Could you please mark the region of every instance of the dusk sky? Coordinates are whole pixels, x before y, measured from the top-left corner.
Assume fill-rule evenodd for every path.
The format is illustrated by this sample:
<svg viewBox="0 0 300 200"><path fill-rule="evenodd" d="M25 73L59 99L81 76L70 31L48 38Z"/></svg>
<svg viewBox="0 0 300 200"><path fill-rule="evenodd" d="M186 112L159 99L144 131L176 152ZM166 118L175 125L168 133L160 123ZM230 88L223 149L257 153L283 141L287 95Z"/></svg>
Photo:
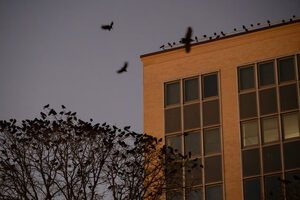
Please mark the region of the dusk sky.
<svg viewBox="0 0 300 200"><path fill-rule="evenodd" d="M20 120L37 117L42 110L43 105L49 104L59 110L62 103L69 109L78 113L79 118L86 120L92 118L97 122L104 122L121 127L130 124L135 131L143 131L143 67L139 55L159 51L160 46L169 42L178 42L184 35L188 26L193 27L193 36L211 35L215 32L229 32L236 28L258 23L266 23L267 19L273 22L291 18L293 14L300 17L300 0L147 0L56 0L0 0L0 120L7 120L13 118ZM101 25L109 23L114 20L114 26L112 31L101 30ZM117 70L122 67L126 60L129 64L127 73L117 74Z"/></svg>

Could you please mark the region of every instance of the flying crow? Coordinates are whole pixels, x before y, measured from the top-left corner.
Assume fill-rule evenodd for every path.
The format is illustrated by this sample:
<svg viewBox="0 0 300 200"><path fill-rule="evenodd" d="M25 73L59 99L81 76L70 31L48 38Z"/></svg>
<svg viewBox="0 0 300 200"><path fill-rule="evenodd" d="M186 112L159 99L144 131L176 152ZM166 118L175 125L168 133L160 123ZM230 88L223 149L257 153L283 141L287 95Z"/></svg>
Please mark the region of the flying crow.
<svg viewBox="0 0 300 200"><path fill-rule="evenodd" d="M190 44L193 40L192 38L191 40L192 33L192 29L193 28L189 27L188 28L185 36L186 37L181 39L181 43L185 44L185 49L188 54L190 51L191 44Z"/></svg>
<svg viewBox="0 0 300 200"><path fill-rule="evenodd" d="M114 22L113 24L113 20L110 25L103 25L100 27L104 30L112 31L110 30L112 29Z"/></svg>
<svg viewBox="0 0 300 200"><path fill-rule="evenodd" d="M117 71L118 74L120 74L124 72L127 72L128 62L125 62L122 68Z"/></svg>

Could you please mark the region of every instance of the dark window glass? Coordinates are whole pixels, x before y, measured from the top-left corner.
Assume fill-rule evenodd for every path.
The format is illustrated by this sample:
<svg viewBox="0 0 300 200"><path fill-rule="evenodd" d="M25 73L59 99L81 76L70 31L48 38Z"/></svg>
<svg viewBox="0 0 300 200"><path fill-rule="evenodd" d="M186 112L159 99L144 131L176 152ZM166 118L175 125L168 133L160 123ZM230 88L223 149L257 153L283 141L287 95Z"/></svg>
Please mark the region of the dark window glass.
<svg viewBox="0 0 300 200"><path fill-rule="evenodd" d="M200 127L200 104L198 103L194 104L184 106L184 128L185 130L189 129L198 128Z"/></svg>
<svg viewBox="0 0 300 200"><path fill-rule="evenodd" d="M261 186L260 179L258 178L254 179L246 180L244 182L244 194L245 200L260 200L261 198Z"/></svg>
<svg viewBox="0 0 300 200"><path fill-rule="evenodd" d="M263 147L263 163L264 173L272 172L281 170L281 160L280 147L279 145L275 145L273 146Z"/></svg>
<svg viewBox="0 0 300 200"><path fill-rule="evenodd" d="M242 90L247 89L254 88L254 71L253 66L248 67L240 68L239 69L239 76L240 88L238 89Z"/></svg>
<svg viewBox="0 0 300 200"><path fill-rule="evenodd" d="M260 113L263 114L276 113L277 111L277 101L276 92L276 88L272 88L272 89L263 90L259 92L260 108Z"/></svg>
<svg viewBox="0 0 300 200"><path fill-rule="evenodd" d="M212 153L216 153L220 152L221 148L220 147L220 136L219 129L212 129L210 130L205 130L204 133L204 141L205 153L206 155Z"/></svg>
<svg viewBox="0 0 300 200"><path fill-rule="evenodd" d="M215 100L211 101L208 101L203 103L203 125L206 126L210 125L219 124L219 100Z"/></svg>
<svg viewBox="0 0 300 200"><path fill-rule="evenodd" d="M297 89L296 84L291 84L293 85L281 86L280 89L280 105L281 111L290 110L290 109L294 109L298 108Z"/></svg>
<svg viewBox="0 0 300 200"><path fill-rule="evenodd" d="M248 176L260 174L260 162L259 153L259 149L250 149L252 150L247 150L242 152L243 164L243 177Z"/></svg>
<svg viewBox="0 0 300 200"><path fill-rule="evenodd" d="M290 113L282 115L282 121L283 131L284 139L295 138L293 137L298 137L300 136L299 125L299 113L297 112L295 113Z"/></svg>
<svg viewBox="0 0 300 200"><path fill-rule="evenodd" d="M202 183L202 167L201 159L196 159L198 160L192 160L187 162L186 165L185 169L186 181L186 187L194 186L197 185L201 185Z"/></svg>
<svg viewBox="0 0 300 200"><path fill-rule="evenodd" d="M239 97L240 116L241 119L250 118L248 117L253 117L257 116L257 107L256 98L256 94L254 91L253 93L241 94Z"/></svg>
<svg viewBox="0 0 300 200"><path fill-rule="evenodd" d="M274 175L276 176L271 176L265 177L265 194L266 200L273 199L279 200L280 199L284 199L282 191L281 182L281 176L279 175Z"/></svg>
<svg viewBox="0 0 300 200"><path fill-rule="evenodd" d="M300 54L298 55L297 56L298 70L298 80L300 80Z"/></svg>
<svg viewBox="0 0 300 200"><path fill-rule="evenodd" d="M165 110L165 133L169 133L181 131L181 113L180 108L171 108L173 109L169 109Z"/></svg>
<svg viewBox="0 0 300 200"><path fill-rule="evenodd" d="M223 180L222 179L222 165L221 156L211 156L213 157L209 157L205 158L205 179L206 183L214 182Z"/></svg>
<svg viewBox="0 0 300 200"><path fill-rule="evenodd" d="M166 138L166 142L167 146L172 147L175 152L178 153L182 153L181 148L182 150L181 146L182 142L181 143L182 139L181 139L182 137L180 136L175 136L171 137L168 137Z"/></svg>
<svg viewBox="0 0 300 200"><path fill-rule="evenodd" d="M203 79L203 98L211 97L214 96L218 96L218 85L217 74L213 74L213 75L204 76Z"/></svg>
<svg viewBox="0 0 300 200"><path fill-rule="evenodd" d="M243 147L255 145L259 144L258 143L258 127L256 119L255 121L251 121L243 122L241 123L242 141Z"/></svg>
<svg viewBox="0 0 300 200"><path fill-rule="evenodd" d="M265 118L261 120L262 130L262 138L264 143L267 143L277 141L279 140L279 136L278 121L277 117L272 117L274 118Z"/></svg>
<svg viewBox="0 0 300 200"><path fill-rule="evenodd" d="M294 62L294 58L292 57L288 58L287 58L279 60L278 64L279 70L279 81L282 82L291 80L295 80L295 75Z"/></svg>
<svg viewBox="0 0 300 200"><path fill-rule="evenodd" d="M178 82L174 83L166 84L166 97L165 95L166 101L166 105L171 105L180 103L180 84L181 83Z"/></svg>
<svg viewBox="0 0 300 200"><path fill-rule="evenodd" d="M171 164L166 167L165 171L166 185L167 189L181 188L182 186L183 177L182 179L183 174L183 170L182 163L180 162L175 162Z"/></svg>
<svg viewBox="0 0 300 200"><path fill-rule="evenodd" d="M195 132L193 133L185 133L185 154L188 155L192 156L196 155L200 155L201 153L201 147L200 134L199 132Z"/></svg>
<svg viewBox="0 0 300 200"><path fill-rule="evenodd" d="M186 199L189 200L202 200L202 189L200 188L196 189L189 189L187 190Z"/></svg>
<svg viewBox="0 0 300 200"><path fill-rule="evenodd" d="M290 169L299 168L300 166L300 141L296 141L298 142L293 142L285 143L283 147L284 149L284 155L285 165L285 169Z"/></svg>
<svg viewBox="0 0 300 200"><path fill-rule="evenodd" d="M214 186L206 187L206 200L222 200L223 198L222 186L220 185L216 185L218 186Z"/></svg>
<svg viewBox="0 0 300 200"><path fill-rule="evenodd" d="M266 86L264 85L274 84L274 72L273 61L271 62L259 64L259 82L260 86Z"/></svg>
<svg viewBox="0 0 300 200"><path fill-rule="evenodd" d="M166 193L167 199L168 200L182 200L183 199L182 192L177 192L171 191Z"/></svg>
<svg viewBox="0 0 300 200"><path fill-rule="evenodd" d="M294 171L286 174L286 178L287 182L285 182L286 188L286 194L287 200L291 200L300 199L300 192L299 194L300 188L300 171Z"/></svg>
<svg viewBox="0 0 300 200"><path fill-rule="evenodd" d="M184 94L185 92L184 98L185 102L198 99L199 97L199 87L198 78L194 78L196 79L189 79L184 81L184 89L185 87Z"/></svg>

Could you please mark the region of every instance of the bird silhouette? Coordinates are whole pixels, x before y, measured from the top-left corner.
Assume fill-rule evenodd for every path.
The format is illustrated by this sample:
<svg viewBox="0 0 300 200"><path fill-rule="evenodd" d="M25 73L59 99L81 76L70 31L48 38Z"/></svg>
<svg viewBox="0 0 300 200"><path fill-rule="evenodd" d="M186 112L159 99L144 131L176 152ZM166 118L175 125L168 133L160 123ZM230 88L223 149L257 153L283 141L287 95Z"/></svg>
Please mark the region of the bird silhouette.
<svg viewBox="0 0 300 200"><path fill-rule="evenodd" d="M196 42L198 42L198 37L196 35L195 38Z"/></svg>
<svg viewBox="0 0 300 200"><path fill-rule="evenodd" d="M161 45L163 46L160 46L160 49L164 49L165 45Z"/></svg>
<svg viewBox="0 0 300 200"><path fill-rule="evenodd" d="M202 36L205 38L208 36L204 35Z"/></svg>
<svg viewBox="0 0 300 200"><path fill-rule="evenodd" d="M172 48L173 47L171 43L168 43L168 45Z"/></svg>
<svg viewBox="0 0 300 200"><path fill-rule="evenodd" d="M114 25L113 20L110 25L103 25L100 27L104 30L112 31L111 30L113 27L113 23Z"/></svg>
<svg viewBox="0 0 300 200"><path fill-rule="evenodd" d="M189 27L188 28L185 36L186 37L181 39L181 43L185 44L185 49L188 54L190 51L191 44L190 44L193 40L191 39L192 33L192 29L193 28Z"/></svg>
<svg viewBox="0 0 300 200"><path fill-rule="evenodd" d="M224 32L222 30L221 32L222 36L225 36Z"/></svg>
<svg viewBox="0 0 300 200"><path fill-rule="evenodd" d="M270 26L270 22L271 21L267 20L268 25Z"/></svg>
<svg viewBox="0 0 300 200"><path fill-rule="evenodd" d="M46 109L44 108L49 108L49 104L46 105L42 108Z"/></svg>
<svg viewBox="0 0 300 200"><path fill-rule="evenodd" d="M260 24L261 23L257 23L258 27Z"/></svg>
<svg viewBox="0 0 300 200"><path fill-rule="evenodd" d="M117 71L118 74L120 74L124 72L127 72L128 62L125 62L122 68Z"/></svg>
<svg viewBox="0 0 300 200"><path fill-rule="evenodd" d="M235 29L234 27L234 31L237 31L236 27Z"/></svg>
<svg viewBox="0 0 300 200"><path fill-rule="evenodd" d="M282 22L283 23L286 21L283 19Z"/></svg>
<svg viewBox="0 0 300 200"><path fill-rule="evenodd" d="M297 16L294 15L291 17L295 18Z"/></svg>
<svg viewBox="0 0 300 200"><path fill-rule="evenodd" d="M175 41L174 43L173 41L173 45L176 45Z"/></svg>
<svg viewBox="0 0 300 200"><path fill-rule="evenodd" d="M217 35L215 31L214 35L216 36Z"/></svg>
<svg viewBox="0 0 300 200"><path fill-rule="evenodd" d="M251 27L253 27L253 24L250 24Z"/></svg>

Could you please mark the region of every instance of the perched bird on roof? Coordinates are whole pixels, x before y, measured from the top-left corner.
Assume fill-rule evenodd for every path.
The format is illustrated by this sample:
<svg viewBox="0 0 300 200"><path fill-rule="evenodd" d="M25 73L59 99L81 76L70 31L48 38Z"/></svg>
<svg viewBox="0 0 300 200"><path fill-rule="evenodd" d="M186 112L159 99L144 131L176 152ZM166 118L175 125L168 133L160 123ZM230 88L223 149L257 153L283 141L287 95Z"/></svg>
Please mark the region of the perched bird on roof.
<svg viewBox="0 0 300 200"><path fill-rule="evenodd" d="M225 36L224 32L222 30L221 32L222 36Z"/></svg>
<svg viewBox="0 0 300 200"><path fill-rule="evenodd" d="M100 27L104 30L112 31L110 30L112 29L114 22L113 24L113 20L110 25L103 25Z"/></svg>
<svg viewBox="0 0 300 200"><path fill-rule="evenodd" d="M164 49L165 45L161 45L163 46L160 46L160 49Z"/></svg>
<svg viewBox="0 0 300 200"><path fill-rule="evenodd" d="M198 39L196 35L195 38L196 42L198 42Z"/></svg>
<svg viewBox="0 0 300 200"><path fill-rule="evenodd" d="M125 62L122 68L117 71L118 74L120 74L124 72L127 72L128 62Z"/></svg>
<svg viewBox="0 0 300 200"><path fill-rule="evenodd" d="M258 27L260 24L261 23L257 23Z"/></svg>
<svg viewBox="0 0 300 200"><path fill-rule="evenodd" d="M172 48L172 44L170 43L167 44Z"/></svg>
<svg viewBox="0 0 300 200"><path fill-rule="evenodd" d="M202 36L205 38L208 36L204 35Z"/></svg>
<svg viewBox="0 0 300 200"><path fill-rule="evenodd" d="M236 27L235 29L234 27L234 31L237 31Z"/></svg>
<svg viewBox="0 0 300 200"><path fill-rule="evenodd" d="M282 22L283 23L286 21L283 19Z"/></svg>
<svg viewBox="0 0 300 200"><path fill-rule="evenodd" d="M181 39L181 43L185 44L185 49L188 54L190 51L191 44L190 44L193 40L192 38L191 40L192 33L192 29L193 28L189 27L188 28L185 36L186 37Z"/></svg>
<svg viewBox="0 0 300 200"><path fill-rule="evenodd" d="M270 22L271 21L267 20L268 25L270 26Z"/></svg>

